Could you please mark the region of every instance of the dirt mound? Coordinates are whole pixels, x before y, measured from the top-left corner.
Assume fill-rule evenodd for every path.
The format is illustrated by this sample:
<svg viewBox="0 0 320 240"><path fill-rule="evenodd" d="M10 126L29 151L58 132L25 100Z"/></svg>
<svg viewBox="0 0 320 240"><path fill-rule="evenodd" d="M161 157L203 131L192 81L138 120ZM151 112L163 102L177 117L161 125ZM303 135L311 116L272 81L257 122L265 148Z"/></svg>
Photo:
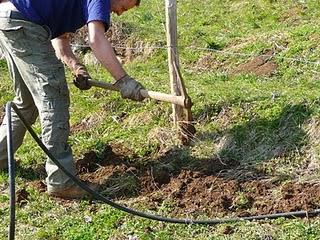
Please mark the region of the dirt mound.
<svg viewBox="0 0 320 240"><path fill-rule="evenodd" d="M190 161L184 162L173 153L169 153L153 162L141 163L133 162L134 157L131 150L119 145L107 146L104 152L98 155L94 152L87 153L76 163L82 179L101 184L102 188L102 193L114 199L139 198L149 209L156 210L167 202L172 206L170 213L176 216L183 216L190 214L197 216L204 214L211 216L245 216L314 209L320 208L320 189L319 184L274 181L265 177L260 173L250 174L245 178L239 178L221 174L225 170L235 173L234 176L239 176L238 171L242 171L237 168L237 163L228 162L223 164L216 160L202 160L196 164ZM144 196L142 201L139 196Z"/></svg>
<svg viewBox="0 0 320 240"><path fill-rule="evenodd" d="M289 183L279 186L272 183L261 180L253 180L242 182L235 180L229 180L215 176L206 176L188 171L183 171L180 175L173 179L161 190L162 195L166 197L162 199L156 198L154 202L170 199L176 204L177 208L175 208L174 213L179 214L191 213L202 214L208 214L212 216L219 214L228 215L247 216L259 214L269 214L283 212L315 209L320 207L320 192L319 185ZM277 191L279 195L273 194Z"/></svg>
<svg viewBox="0 0 320 240"><path fill-rule="evenodd" d="M255 57L247 63L239 65L239 66L230 73L234 74L245 73L250 73L255 74L260 76L264 75L269 76L275 73L277 69L277 65L275 61L271 57L276 53L272 50L270 50L260 56Z"/></svg>

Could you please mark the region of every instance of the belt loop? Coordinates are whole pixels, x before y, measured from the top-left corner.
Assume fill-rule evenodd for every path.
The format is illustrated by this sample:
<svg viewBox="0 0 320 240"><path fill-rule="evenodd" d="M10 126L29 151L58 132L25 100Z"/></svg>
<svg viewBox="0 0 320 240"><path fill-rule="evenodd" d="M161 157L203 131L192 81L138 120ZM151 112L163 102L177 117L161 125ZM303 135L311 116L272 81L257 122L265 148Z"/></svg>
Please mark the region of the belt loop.
<svg viewBox="0 0 320 240"><path fill-rule="evenodd" d="M42 27L48 32L48 37L50 41L52 37L52 33L50 29L47 25L43 25Z"/></svg>

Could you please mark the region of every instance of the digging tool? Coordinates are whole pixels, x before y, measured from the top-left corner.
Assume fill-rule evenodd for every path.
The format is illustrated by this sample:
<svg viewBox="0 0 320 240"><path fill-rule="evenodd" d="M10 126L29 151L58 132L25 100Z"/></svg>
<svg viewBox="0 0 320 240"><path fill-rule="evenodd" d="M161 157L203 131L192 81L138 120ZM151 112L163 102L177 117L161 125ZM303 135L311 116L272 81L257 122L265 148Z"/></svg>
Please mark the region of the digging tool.
<svg viewBox="0 0 320 240"><path fill-rule="evenodd" d="M149 98L164 102L175 104L181 106L184 110L184 117L183 115L184 120L179 123L179 126L181 130L181 140L184 145L188 144L190 139L192 139L194 134L196 131L193 125L193 121L191 109L192 105L192 102L189 96L186 94L179 96L163 93L143 89L139 91L144 98ZM90 86L98 87L101 88L114 91L120 91L114 84L90 79L89 78L88 82ZM180 71L177 71L180 79L180 84L182 81L182 77ZM186 92L184 85L180 86L185 90L184 93Z"/></svg>
<svg viewBox="0 0 320 240"><path fill-rule="evenodd" d="M143 89L142 91L141 89L141 93L144 98L149 98L154 99L160 101L176 104L185 108L191 108L192 104L191 100L189 97L185 98L184 96L176 96L168 94L152 91L147 90ZM101 88L114 91L119 91L119 90L116 86L111 83L89 79L88 82L90 86L98 87Z"/></svg>

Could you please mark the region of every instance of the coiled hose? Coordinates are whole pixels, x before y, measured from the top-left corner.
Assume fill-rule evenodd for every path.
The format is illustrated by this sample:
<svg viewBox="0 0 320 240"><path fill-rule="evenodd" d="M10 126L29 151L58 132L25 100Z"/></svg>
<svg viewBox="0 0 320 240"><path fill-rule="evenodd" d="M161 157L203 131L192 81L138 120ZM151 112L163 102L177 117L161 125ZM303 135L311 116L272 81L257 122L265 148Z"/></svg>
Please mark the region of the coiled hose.
<svg viewBox="0 0 320 240"><path fill-rule="evenodd" d="M181 224L193 224L212 225L242 221L248 221L280 218L281 217L285 218L302 217L312 217L320 214L320 209L309 211L300 211L265 215L261 215L239 218L217 219L201 220L183 219L169 218L138 211L118 204L108 199L99 193L91 189L78 178L67 171L53 155L49 151L26 121L17 107L14 103L10 102L6 104L7 128L8 126L7 135L8 155L10 187L10 217L9 238L10 240L14 239L15 231L15 183L14 156L12 144L13 140L12 137L11 114L11 108L15 111L26 128L33 138L50 159L69 177L78 185L83 189L92 195L94 199L99 200L121 211L127 212L127 213L144 218L163 222Z"/></svg>

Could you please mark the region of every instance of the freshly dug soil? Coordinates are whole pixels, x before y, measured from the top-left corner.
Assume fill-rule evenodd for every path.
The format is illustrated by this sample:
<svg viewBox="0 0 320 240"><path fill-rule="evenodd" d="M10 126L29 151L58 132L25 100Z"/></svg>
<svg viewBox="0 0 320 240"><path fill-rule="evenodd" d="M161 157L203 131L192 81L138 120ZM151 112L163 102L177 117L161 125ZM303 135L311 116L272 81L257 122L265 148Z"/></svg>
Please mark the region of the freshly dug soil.
<svg viewBox="0 0 320 240"><path fill-rule="evenodd" d="M240 65L235 69L232 72L232 74L247 73L256 74L254 75L263 76L269 76L275 73L278 67L276 63L273 59L272 56L274 55L274 51L270 50L263 54L263 55L255 57L246 63Z"/></svg>
<svg viewBox="0 0 320 240"><path fill-rule="evenodd" d="M292 211L320 209L320 185L316 183L307 183L283 182L266 178L262 173L247 174L250 177L236 177L244 174L240 174L236 163L221 163L217 160L210 160L200 161L198 165L194 163L189 164L173 159L175 155L171 153L151 163L140 164L132 161L132 152L120 145L107 145L102 156L98 157L94 152L90 152L77 162L77 167L82 179L101 184L104 193L115 200L141 197L143 204L147 205L150 210L155 210L163 204L169 201L172 207L171 213L176 216L185 216L186 214L199 215L205 214L209 216L247 216L261 214L268 214ZM233 176L220 174L224 169L234 173Z"/></svg>

